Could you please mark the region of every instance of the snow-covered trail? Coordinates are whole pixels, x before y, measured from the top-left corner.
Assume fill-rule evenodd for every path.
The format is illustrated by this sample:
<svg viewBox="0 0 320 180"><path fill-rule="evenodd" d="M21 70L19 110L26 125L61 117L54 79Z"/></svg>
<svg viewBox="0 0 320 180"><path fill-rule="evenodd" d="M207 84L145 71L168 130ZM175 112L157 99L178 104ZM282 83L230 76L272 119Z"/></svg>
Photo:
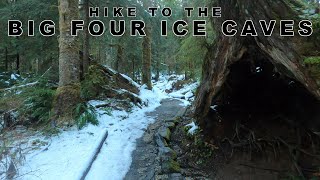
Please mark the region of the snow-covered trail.
<svg viewBox="0 0 320 180"><path fill-rule="evenodd" d="M174 117L181 108L189 104L189 102L185 100L173 101L167 100L174 97L166 94L164 90L172 87L172 82L168 83L167 79L163 79L155 83L152 92L143 89L140 94L143 101L149 102L147 108L140 109L138 112L134 112L128 116L125 120L115 122L116 126L112 126L108 128L109 134L105 143L98 156L86 177L86 180L119 180L123 179L129 170L132 163L132 159L136 159L131 155L136 148L138 139L142 137L148 126L156 121L171 117ZM180 90L181 97L182 93L186 94L197 86L194 84ZM164 100L168 103L163 104L159 104ZM179 95L179 92L175 93ZM169 103L174 102L176 103Z"/></svg>
<svg viewBox="0 0 320 180"><path fill-rule="evenodd" d="M173 117L177 112L181 106L177 105L174 107L172 101L167 100L163 102L171 102L170 104L168 103L163 104L154 111L147 113L140 117L139 115L130 117L124 121L120 122L120 128L109 128L109 135L106 141L106 145L102 149L86 177L86 180L102 180L106 179L111 180L120 180L124 178L130 167L132 163L132 159L136 159L132 156L132 152L136 149L137 141L144 134L147 129L148 125L155 122L155 120L165 120L165 118ZM121 123L129 123L129 125L121 125Z"/></svg>
<svg viewBox="0 0 320 180"><path fill-rule="evenodd" d="M93 164L87 176L86 175L86 180L102 180L106 179L111 180L119 180L123 179L130 167L132 160L132 152L136 147L136 143L137 139L141 137L149 125L155 121L154 117L146 116L146 112L152 112L156 106L154 105L148 107L132 113L127 115L126 119L122 120L114 120L113 125L108 128L108 137L105 143L106 145L102 147L102 148L97 158ZM105 117L101 117L102 119Z"/></svg>

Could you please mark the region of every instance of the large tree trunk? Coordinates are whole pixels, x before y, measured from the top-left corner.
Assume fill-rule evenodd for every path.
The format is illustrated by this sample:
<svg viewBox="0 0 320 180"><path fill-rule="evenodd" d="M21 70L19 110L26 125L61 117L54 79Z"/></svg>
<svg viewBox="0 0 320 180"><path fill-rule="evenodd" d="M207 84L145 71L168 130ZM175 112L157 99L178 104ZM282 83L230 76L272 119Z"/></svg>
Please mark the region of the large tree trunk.
<svg viewBox="0 0 320 180"><path fill-rule="evenodd" d="M55 100L54 105L54 117L60 123L64 123L65 121L72 122L73 120L72 116L75 105L79 102L80 98L80 90L79 86L80 78L80 72L79 68L80 64L79 49L80 49L78 37L74 37L70 35L71 29L71 20L79 19L78 0L59 0L59 26L60 30L59 43L59 86Z"/></svg>
<svg viewBox="0 0 320 180"><path fill-rule="evenodd" d="M237 63L245 62L251 66L251 70L255 71L259 64L270 63L273 67L274 75L279 74L284 79L295 81L308 91L314 97L319 100L320 96L320 92L315 82L307 73L304 67L301 63L302 58L292 46L291 38L285 37L280 37L278 28L274 30L274 34L270 37L264 37L261 29L259 25L259 20L266 20L267 22L272 19L292 19L294 13L290 7L289 2L285 0L274 1L272 0L258 0L254 1L248 0L217 0L215 6L222 7L222 17L213 19L216 30L219 34L215 46L210 48L203 65L202 81L198 91L194 105L194 114L202 127L206 127L208 123L206 119L208 118L211 106L218 103L222 98L223 103L228 103L228 97L223 98L223 94L229 89L233 90L227 82L229 77L233 77L230 73L230 68ZM222 36L221 29L222 22L229 19L237 21L239 34L233 37ZM254 21L259 37L240 37L240 32L245 21L250 19ZM275 27L279 27L278 23ZM246 84L241 85L246 87Z"/></svg>
<svg viewBox="0 0 320 180"><path fill-rule="evenodd" d="M151 78L151 33L151 28L148 24L145 29L146 35L144 38L143 43L143 51L142 76L142 84L146 84L148 88L148 89L152 89Z"/></svg>
<svg viewBox="0 0 320 180"><path fill-rule="evenodd" d="M148 20L145 29L146 36L144 37L142 45L143 50L142 61L142 84L146 84L148 88L148 89L152 89L151 76L151 64L152 60L151 41L151 28L149 19L145 19ZM145 0L143 3L143 7L146 9L151 6L151 1Z"/></svg>
<svg viewBox="0 0 320 180"><path fill-rule="evenodd" d="M156 72L155 81L158 81L160 76L160 65L161 61L160 63L161 59L159 58L157 58L156 61L156 67L155 68ZM160 55L159 54L159 53L157 50L157 55ZM156 56L158 57L160 56Z"/></svg>
<svg viewBox="0 0 320 180"><path fill-rule="evenodd" d="M59 87L66 86L72 84L79 83L79 48L80 50L79 42L79 37L74 37L70 35L71 30L70 25L72 20L80 19L79 18L78 0L59 0L59 26L60 30L59 43Z"/></svg>
<svg viewBox="0 0 320 180"><path fill-rule="evenodd" d="M16 55L16 70L17 74L20 74L20 55L18 52Z"/></svg>
<svg viewBox="0 0 320 180"><path fill-rule="evenodd" d="M121 44L118 44L117 47L117 54L116 65L115 67L116 71L121 72L119 73L124 73L124 68L125 70L124 66L125 62L124 64L124 49Z"/></svg>
<svg viewBox="0 0 320 180"><path fill-rule="evenodd" d="M8 49L9 48L5 47L5 70L8 71Z"/></svg>
<svg viewBox="0 0 320 180"><path fill-rule="evenodd" d="M85 32L84 30L83 52L83 63L82 61L83 69L83 75L84 75L88 72L89 64L89 57L90 41L88 28L89 22L89 0L84 0L84 4L83 9L84 7L84 26Z"/></svg>
<svg viewBox="0 0 320 180"><path fill-rule="evenodd" d="M132 79L135 81L136 80L135 75L135 59L133 56L132 61Z"/></svg>

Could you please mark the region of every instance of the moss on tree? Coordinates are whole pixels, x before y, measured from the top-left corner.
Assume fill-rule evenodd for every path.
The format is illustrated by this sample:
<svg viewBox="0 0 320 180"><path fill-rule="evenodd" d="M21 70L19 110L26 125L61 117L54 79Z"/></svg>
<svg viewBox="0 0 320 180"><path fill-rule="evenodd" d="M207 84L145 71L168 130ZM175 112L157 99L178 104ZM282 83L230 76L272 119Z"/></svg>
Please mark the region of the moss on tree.
<svg viewBox="0 0 320 180"><path fill-rule="evenodd" d="M74 85L63 86L58 88L56 92L56 96L54 97L53 106L53 115L52 119L56 122L58 126L64 124L74 124L74 110L77 104L81 102L80 93L80 85L78 84L72 84Z"/></svg>

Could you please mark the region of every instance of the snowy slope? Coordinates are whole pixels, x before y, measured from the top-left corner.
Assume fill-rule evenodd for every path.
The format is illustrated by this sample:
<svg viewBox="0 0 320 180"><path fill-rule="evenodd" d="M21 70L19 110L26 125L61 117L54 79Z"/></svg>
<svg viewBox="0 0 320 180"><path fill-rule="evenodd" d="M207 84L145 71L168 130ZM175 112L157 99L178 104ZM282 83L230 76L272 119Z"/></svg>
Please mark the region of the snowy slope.
<svg viewBox="0 0 320 180"><path fill-rule="evenodd" d="M108 129L109 135L106 141L106 146L103 147L98 157L94 163L86 179L89 180L109 179L112 180L123 179L130 167L132 160L131 155L136 146L136 140L142 136L149 124L153 123L154 119L145 115L146 112L152 112L156 107L160 106L160 100L166 97L162 94L158 94L154 92L142 88L140 96L142 100L148 102L148 107L144 107L143 109L136 109L133 113L129 114L123 114L128 117L123 120L115 120L113 124L116 124Z"/></svg>
<svg viewBox="0 0 320 180"><path fill-rule="evenodd" d="M154 119L146 116L146 113L154 111L160 104L161 99L173 97L164 92L172 82L168 81L168 77L161 77L160 81L155 83L152 91L146 89L145 86L140 87L140 92L139 96L147 106L140 107L134 107L131 113L123 111L112 111L112 116L107 115L102 109L98 109L100 126L89 125L81 130L77 130L75 127L63 132L57 136L52 137L48 139L38 135L30 138L29 143L37 139L48 143L49 144L39 149L35 149L31 151L26 155L24 164L18 168L18 179L29 180L42 179L49 180L53 180L57 179L62 180L79 180L86 169L106 131L108 131L108 136L97 158L94 162L86 178L88 180L97 180L101 179L115 180L122 179L129 169L132 161L131 155L136 146L136 140L142 136L149 124L153 123ZM173 92L184 96L189 96L195 85L189 85L180 90L180 92ZM104 103L103 101L92 101L91 104L96 105Z"/></svg>
<svg viewBox="0 0 320 180"><path fill-rule="evenodd" d="M111 116L104 114L104 110L98 110L99 114L103 114L99 118L100 126L89 125L85 128L79 131L75 128L64 132L59 135L51 139L51 144L47 150L38 150L31 153L26 156L26 161L24 165L19 171L20 179L43 179L50 180L60 179L73 180L80 179L87 166L93 154L106 130L108 130L108 137L97 159L92 167L93 171L88 174L88 179L121 179L125 174L129 168L131 163L131 154L135 147L136 139L141 137L148 125L155 120L145 116L145 112L150 112L160 105L161 99L165 97L163 94L156 94L155 92L147 90L142 87L140 96L144 102L148 102L148 106L141 109L137 107L129 114L124 111L113 111ZM97 105L104 102L93 101L91 104Z"/></svg>

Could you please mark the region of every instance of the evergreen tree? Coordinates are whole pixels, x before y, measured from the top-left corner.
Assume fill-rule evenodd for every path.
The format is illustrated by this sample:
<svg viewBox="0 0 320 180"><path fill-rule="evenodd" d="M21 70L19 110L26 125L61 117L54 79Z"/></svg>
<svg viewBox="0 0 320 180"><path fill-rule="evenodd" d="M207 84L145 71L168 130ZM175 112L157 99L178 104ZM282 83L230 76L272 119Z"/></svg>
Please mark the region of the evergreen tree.
<svg viewBox="0 0 320 180"><path fill-rule="evenodd" d="M60 31L59 42L59 87L57 90L57 94L55 98L54 107L54 116L58 122L58 123L66 121L72 121L73 116L73 111L76 105L80 100L80 89L79 85L80 81L80 72L79 68L80 64L79 53L80 46L79 41L79 36L70 36L71 28L71 21L79 18L78 0L59 0L59 27Z"/></svg>

